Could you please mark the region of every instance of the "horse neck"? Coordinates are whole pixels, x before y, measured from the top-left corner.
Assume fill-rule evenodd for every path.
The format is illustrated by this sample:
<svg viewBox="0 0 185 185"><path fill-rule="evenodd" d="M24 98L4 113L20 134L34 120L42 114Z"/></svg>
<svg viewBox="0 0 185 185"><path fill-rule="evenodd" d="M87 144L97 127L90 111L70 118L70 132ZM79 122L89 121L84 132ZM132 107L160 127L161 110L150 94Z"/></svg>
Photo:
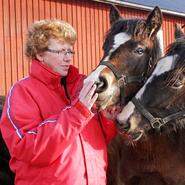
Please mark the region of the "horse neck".
<svg viewBox="0 0 185 185"><path fill-rule="evenodd" d="M185 157L185 151L184 146L185 142L185 138L184 131L185 133L185 128L177 131L177 137L170 137L170 134L163 135L155 137L151 137L148 139L147 140L138 142L134 148L133 149L137 154L143 157L144 155L146 159L147 160L154 160L156 161L164 159L169 156L169 157L173 155L184 155Z"/></svg>

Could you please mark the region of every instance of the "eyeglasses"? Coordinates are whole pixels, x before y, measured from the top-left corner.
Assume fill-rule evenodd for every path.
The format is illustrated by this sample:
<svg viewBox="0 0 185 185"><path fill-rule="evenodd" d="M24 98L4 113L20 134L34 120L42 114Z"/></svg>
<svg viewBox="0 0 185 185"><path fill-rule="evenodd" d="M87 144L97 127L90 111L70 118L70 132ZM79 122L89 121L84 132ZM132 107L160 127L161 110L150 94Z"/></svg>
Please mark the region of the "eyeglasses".
<svg viewBox="0 0 185 185"><path fill-rule="evenodd" d="M49 49L48 47L47 51L53 53L57 53L59 55L68 56L72 57L75 53L74 51L70 50L60 49L62 50L57 50Z"/></svg>

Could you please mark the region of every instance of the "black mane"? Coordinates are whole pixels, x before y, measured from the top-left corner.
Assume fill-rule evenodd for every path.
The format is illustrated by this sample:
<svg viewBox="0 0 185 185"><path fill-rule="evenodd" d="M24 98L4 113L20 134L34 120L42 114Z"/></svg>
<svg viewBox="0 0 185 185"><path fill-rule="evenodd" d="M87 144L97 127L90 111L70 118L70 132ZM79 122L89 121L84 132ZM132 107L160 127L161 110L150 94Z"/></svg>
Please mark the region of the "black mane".
<svg viewBox="0 0 185 185"><path fill-rule="evenodd" d="M177 68L181 67L185 68L185 37L182 37L176 40L176 41L169 45L168 50L167 48L166 56L174 55L178 55L177 56L175 63L175 67L179 67Z"/></svg>
<svg viewBox="0 0 185 185"><path fill-rule="evenodd" d="M166 55L170 56L168 55L173 55L177 54L180 55L182 50L183 52L185 49L185 37L181 37L183 38L176 39L176 41L170 44L168 47L166 54Z"/></svg>
<svg viewBox="0 0 185 185"><path fill-rule="evenodd" d="M105 53L105 56L108 55L109 52L113 45L113 40L115 35L119 33L124 32L128 34L128 35L132 35L134 34L134 30L137 24L140 20L139 19L135 19L127 20L122 19L120 20L119 20L113 24L113 25L108 31L105 37L105 41L103 45L103 49Z"/></svg>

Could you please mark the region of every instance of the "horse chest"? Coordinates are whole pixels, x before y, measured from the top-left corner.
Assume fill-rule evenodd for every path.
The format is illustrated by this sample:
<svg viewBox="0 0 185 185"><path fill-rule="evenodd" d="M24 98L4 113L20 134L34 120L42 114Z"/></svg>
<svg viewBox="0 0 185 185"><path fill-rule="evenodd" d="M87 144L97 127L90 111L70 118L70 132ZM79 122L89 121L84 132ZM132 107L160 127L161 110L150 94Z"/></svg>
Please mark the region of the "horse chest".
<svg viewBox="0 0 185 185"><path fill-rule="evenodd" d="M119 166L119 174L123 174L121 175L122 183L123 181L126 185L128 184L135 179L136 182L137 181L136 185L142 179L145 179L147 181L151 181L155 184L160 185L160 182L164 181L165 183L170 185L172 184L174 185L185 184L185 163L183 159L183 154L180 154L177 150L176 153L172 150L170 150L168 145L164 145L158 147L150 145L141 145L133 147L129 147L125 145L122 145L121 150L121 154L120 160L121 164ZM139 180L136 180L136 176ZM145 182L141 183L142 184Z"/></svg>

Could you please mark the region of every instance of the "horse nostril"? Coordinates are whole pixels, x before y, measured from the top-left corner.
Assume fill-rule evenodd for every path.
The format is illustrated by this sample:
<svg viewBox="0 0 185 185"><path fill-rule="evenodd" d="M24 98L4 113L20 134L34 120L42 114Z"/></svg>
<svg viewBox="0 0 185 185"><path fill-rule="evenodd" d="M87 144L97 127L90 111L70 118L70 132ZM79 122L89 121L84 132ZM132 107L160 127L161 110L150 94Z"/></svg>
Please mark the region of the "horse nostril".
<svg viewBox="0 0 185 185"><path fill-rule="evenodd" d="M99 82L94 83L97 85L96 93L100 93L106 90L108 86L108 83L105 77L101 76L99 78Z"/></svg>
<svg viewBox="0 0 185 185"><path fill-rule="evenodd" d="M118 120L117 123L117 127L118 127L120 131L127 132L128 132L128 131L130 128L130 122L127 121L126 123L120 123Z"/></svg>

